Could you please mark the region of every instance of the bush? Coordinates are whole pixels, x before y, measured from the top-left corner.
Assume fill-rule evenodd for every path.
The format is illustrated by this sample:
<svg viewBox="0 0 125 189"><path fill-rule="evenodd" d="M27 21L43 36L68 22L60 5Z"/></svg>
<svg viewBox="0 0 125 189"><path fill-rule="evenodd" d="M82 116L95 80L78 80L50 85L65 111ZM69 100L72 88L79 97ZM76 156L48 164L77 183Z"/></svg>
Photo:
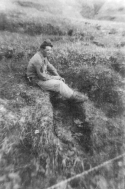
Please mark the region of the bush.
<svg viewBox="0 0 125 189"><path fill-rule="evenodd" d="M125 62L124 64L125 60L124 54L123 54L120 52L119 52L115 54L109 58L110 64L111 64L111 68L112 68L123 77L125 77Z"/></svg>
<svg viewBox="0 0 125 189"><path fill-rule="evenodd" d="M73 29L70 29L67 34L70 36L74 35L73 34Z"/></svg>
<svg viewBox="0 0 125 189"><path fill-rule="evenodd" d="M11 23L6 14L2 13L0 13L0 30L3 31L3 30L6 31L7 30L8 31L12 31L10 32L15 31L15 27L12 22Z"/></svg>
<svg viewBox="0 0 125 189"><path fill-rule="evenodd" d="M111 29L109 33L110 34L116 34L117 32L115 29ZM114 18L113 17L113 19L114 19Z"/></svg>
<svg viewBox="0 0 125 189"><path fill-rule="evenodd" d="M122 113L120 112L124 110L123 109L121 95L116 89L119 86L120 82L120 77L113 72L109 69L103 66L97 66L93 67L83 67L82 70L78 73L77 74L76 78L76 82L75 86L77 86L78 90L84 93L88 93L87 94L91 100L95 103L96 106L102 108L108 116L112 116Z"/></svg>
<svg viewBox="0 0 125 189"><path fill-rule="evenodd" d="M119 74L112 70L112 64L110 64L110 60L96 56L87 55L83 55L80 53L73 51L75 50L71 50L66 52L61 53L57 53L59 54L55 57L56 62L58 62L60 71L72 87L77 89L82 92L87 94L91 100L95 103L96 107L101 108L106 114L106 115L111 117L113 116L120 115L123 111L123 106L121 94L117 89L121 84L121 78Z"/></svg>
<svg viewBox="0 0 125 189"><path fill-rule="evenodd" d="M1 13L0 16L0 30L3 31L3 30L6 31L22 33L25 33L32 36L44 34L53 35L65 35L66 33L66 31L62 31L61 27L55 26L49 23L43 24L40 22L34 22L28 21L30 22L24 21L26 22L22 21L18 21L7 17L7 15L3 13Z"/></svg>

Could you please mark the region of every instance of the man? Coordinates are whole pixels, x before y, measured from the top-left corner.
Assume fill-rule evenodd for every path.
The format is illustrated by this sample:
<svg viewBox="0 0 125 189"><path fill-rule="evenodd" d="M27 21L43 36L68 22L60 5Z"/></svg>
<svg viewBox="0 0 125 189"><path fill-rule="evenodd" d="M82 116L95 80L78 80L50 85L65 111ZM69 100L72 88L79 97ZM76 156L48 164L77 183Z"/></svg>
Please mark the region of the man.
<svg viewBox="0 0 125 189"><path fill-rule="evenodd" d="M65 82L64 78L61 77L58 73L54 66L48 61L48 57L51 55L53 46L50 40L48 40L50 39L46 40L42 43L38 52L30 59L27 69L27 77L31 82L34 81L44 90L50 91L54 91L59 93L64 97L68 99L76 100L78 102L83 102L88 99L87 98L87 97L78 92L73 91ZM49 70L49 74L48 72Z"/></svg>

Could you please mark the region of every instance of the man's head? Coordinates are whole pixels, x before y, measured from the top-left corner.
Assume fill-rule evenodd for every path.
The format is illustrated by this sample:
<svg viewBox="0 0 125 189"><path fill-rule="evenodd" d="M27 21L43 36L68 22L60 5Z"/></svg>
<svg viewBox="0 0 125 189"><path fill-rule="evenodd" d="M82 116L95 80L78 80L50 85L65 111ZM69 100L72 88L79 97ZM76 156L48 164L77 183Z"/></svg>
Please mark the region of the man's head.
<svg viewBox="0 0 125 189"><path fill-rule="evenodd" d="M42 43L40 47L40 51L43 55L44 57L48 57L52 52L52 48L53 46L50 40L48 39L46 40Z"/></svg>

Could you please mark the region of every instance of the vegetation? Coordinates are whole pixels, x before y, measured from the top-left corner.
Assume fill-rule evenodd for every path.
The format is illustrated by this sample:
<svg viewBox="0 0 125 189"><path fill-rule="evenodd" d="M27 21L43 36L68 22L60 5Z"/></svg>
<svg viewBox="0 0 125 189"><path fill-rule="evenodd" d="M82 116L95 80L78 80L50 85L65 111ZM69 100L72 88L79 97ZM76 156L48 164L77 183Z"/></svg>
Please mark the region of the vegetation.
<svg viewBox="0 0 125 189"><path fill-rule="evenodd" d="M116 45L125 42L123 29L119 31L115 26L107 30L98 30L96 25L89 23L84 29L79 27L78 31L75 30L75 24L63 30L58 26L56 27L50 24L44 25L39 24L37 29L36 24L30 22L22 23L8 20L4 14L0 22L0 45L1 49L0 56L0 134L0 189L46 188L66 179L98 165L121 154L124 150L124 95L124 86L125 68L124 63L125 59L123 46ZM65 78L69 86L86 94L89 98L88 102L81 104L75 104L59 97L55 94L51 93L50 98L48 93L43 91L37 86L32 86L26 79L25 75L27 64L32 55L36 52L41 43L46 38L50 38L54 44L54 53L50 60L57 69L60 74ZM97 181L103 182L104 186L123 189L120 184L123 180L121 175L121 164L117 162L94 172L84 178L74 180L69 183L70 188L92 188L97 187ZM110 36L109 31L115 31ZM23 30L19 30L21 26Z"/></svg>
<svg viewBox="0 0 125 189"><path fill-rule="evenodd" d="M8 17L5 13L1 13L0 16L0 30L3 31L7 31L21 33L25 33L32 36L37 35L43 34L56 35L65 35L66 33L66 31L61 30L61 28L55 25L55 26L49 23L44 23L46 24L36 21L22 21L24 20L17 21L17 18L13 19L14 18Z"/></svg>

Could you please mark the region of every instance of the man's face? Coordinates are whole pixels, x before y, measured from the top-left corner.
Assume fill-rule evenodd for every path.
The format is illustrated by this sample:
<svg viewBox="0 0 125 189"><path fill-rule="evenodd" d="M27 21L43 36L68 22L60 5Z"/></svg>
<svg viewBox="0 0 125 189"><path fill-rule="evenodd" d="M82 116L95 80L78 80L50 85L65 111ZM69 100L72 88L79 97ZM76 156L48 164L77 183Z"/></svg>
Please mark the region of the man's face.
<svg viewBox="0 0 125 189"><path fill-rule="evenodd" d="M43 51L45 57L49 57L52 53L52 47L48 46L46 46L46 47Z"/></svg>

